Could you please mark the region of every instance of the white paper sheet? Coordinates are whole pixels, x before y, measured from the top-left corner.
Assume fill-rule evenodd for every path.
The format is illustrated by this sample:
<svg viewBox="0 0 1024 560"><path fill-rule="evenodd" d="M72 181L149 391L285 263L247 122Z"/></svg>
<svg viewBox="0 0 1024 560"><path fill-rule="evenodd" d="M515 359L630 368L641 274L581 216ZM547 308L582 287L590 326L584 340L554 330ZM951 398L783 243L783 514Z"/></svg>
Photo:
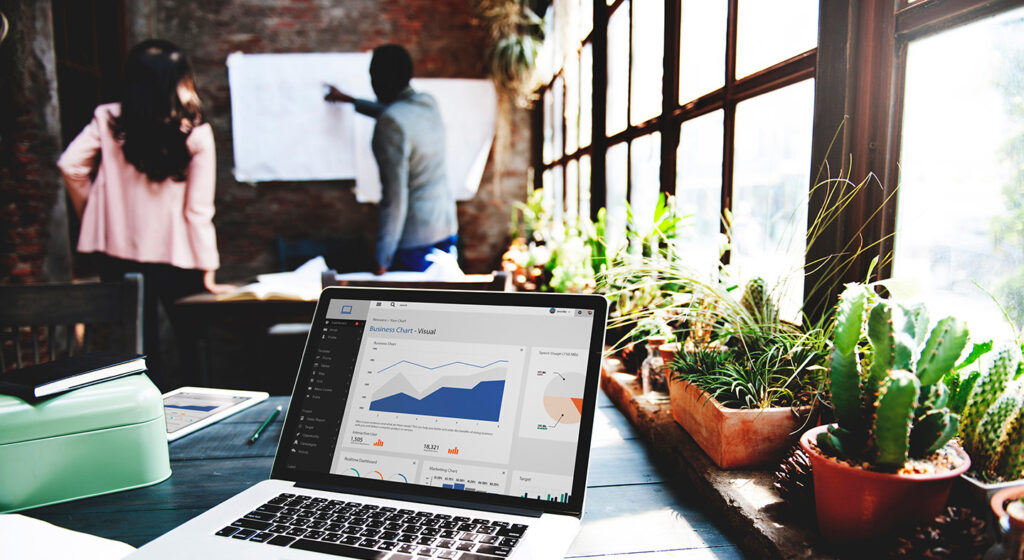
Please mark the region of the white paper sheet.
<svg viewBox="0 0 1024 560"><path fill-rule="evenodd" d="M32 518L18 514L2 514L0 518L0 556L6 560L24 559L43 560L73 558L83 560L113 560L125 557L136 549L128 544L66 529Z"/></svg>
<svg viewBox="0 0 1024 560"><path fill-rule="evenodd" d="M378 169L370 147L375 120L356 113L350 104L325 102L323 83L330 83L356 98L375 99L369 80L370 53L234 54L228 57L229 86L231 90L235 177L241 182L356 179L356 199L361 202L378 202L382 196ZM497 114L497 97L490 80L417 78L411 83L415 89L430 93L437 101L446 129L447 166L449 183L457 200L468 200L474 196L481 179L493 139Z"/></svg>

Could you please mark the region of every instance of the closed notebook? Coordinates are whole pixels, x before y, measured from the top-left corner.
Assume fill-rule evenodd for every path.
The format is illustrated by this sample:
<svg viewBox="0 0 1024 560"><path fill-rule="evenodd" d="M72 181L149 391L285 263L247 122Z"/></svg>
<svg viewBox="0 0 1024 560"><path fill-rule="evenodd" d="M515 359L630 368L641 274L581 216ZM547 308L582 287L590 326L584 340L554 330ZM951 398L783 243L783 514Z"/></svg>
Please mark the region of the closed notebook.
<svg viewBox="0 0 1024 560"><path fill-rule="evenodd" d="M146 371L145 356L131 353L97 352L70 357L65 359L48 362L0 374L0 393L17 396L27 401L33 401L104 381Z"/></svg>

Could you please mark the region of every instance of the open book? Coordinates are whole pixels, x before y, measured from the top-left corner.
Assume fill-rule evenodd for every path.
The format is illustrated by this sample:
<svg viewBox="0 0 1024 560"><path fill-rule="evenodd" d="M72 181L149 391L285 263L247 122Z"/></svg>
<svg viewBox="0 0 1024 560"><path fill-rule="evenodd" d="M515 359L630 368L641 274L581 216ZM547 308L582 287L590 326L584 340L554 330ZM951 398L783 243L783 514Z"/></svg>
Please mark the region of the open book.
<svg viewBox="0 0 1024 560"><path fill-rule="evenodd" d="M259 275L256 282L242 286L231 292L217 296L220 301L268 300L290 300L315 301L320 295L322 288L321 273L328 270L325 260L321 255L303 264L294 271Z"/></svg>

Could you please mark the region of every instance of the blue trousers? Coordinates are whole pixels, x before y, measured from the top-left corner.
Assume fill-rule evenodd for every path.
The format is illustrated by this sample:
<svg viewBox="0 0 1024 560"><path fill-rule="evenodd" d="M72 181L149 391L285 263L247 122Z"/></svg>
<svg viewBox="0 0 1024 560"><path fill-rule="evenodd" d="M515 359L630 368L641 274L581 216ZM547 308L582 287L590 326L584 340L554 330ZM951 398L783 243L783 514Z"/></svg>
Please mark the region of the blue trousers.
<svg viewBox="0 0 1024 560"><path fill-rule="evenodd" d="M457 254L456 245L458 238L457 234L431 245L419 247L407 248L399 248L395 253L389 270L396 271L425 271L432 263L425 258L435 249L451 254L457 258Z"/></svg>

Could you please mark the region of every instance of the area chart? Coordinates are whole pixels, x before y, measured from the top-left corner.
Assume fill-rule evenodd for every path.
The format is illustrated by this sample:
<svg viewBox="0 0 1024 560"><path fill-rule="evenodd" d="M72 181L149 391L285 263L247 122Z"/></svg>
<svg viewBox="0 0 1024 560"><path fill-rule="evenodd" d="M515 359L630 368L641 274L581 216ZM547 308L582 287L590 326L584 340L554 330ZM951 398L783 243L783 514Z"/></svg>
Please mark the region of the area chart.
<svg viewBox="0 0 1024 560"><path fill-rule="evenodd" d="M369 407L371 411L495 422L499 421L507 376L507 360L497 360L479 364L462 361L455 361L437 365L424 364L403 360L382 368L377 372L394 371L395 375L372 394ZM434 379L424 388L418 389L402 370L416 369L443 373L448 368L480 370L475 373L456 375L441 375Z"/></svg>

